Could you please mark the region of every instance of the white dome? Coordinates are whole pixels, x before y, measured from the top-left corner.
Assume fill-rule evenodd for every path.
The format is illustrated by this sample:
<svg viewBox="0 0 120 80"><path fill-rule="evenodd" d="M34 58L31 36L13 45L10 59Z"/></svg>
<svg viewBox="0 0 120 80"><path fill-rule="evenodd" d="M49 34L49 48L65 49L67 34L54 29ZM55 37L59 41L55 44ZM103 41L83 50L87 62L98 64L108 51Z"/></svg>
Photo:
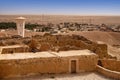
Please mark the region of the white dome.
<svg viewBox="0 0 120 80"><path fill-rule="evenodd" d="M22 20L27 19L23 17L19 17L15 19L21 19Z"/></svg>

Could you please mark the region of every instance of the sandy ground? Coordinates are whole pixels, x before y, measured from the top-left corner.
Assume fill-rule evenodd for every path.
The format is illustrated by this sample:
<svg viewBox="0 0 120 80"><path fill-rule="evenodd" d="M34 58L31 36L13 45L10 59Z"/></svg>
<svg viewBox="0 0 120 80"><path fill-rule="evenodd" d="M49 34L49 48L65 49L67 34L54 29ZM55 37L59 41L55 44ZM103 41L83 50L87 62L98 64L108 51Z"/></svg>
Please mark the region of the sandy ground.
<svg viewBox="0 0 120 80"><path fill-rule="evenodd" d="M71 32L67 34L75 34L83 36L92 41L96 42L101 41L99 42L103 42L109 45L120 44L120 33L116 32L109 32L95 31L87 31L79 32L81 31L77 31L75 32Z"/></svg>
<svg viewBox="0 0 120 80"><path fill-rule="evenodd" d="M95 72L89 72L91 73L86 73L72 74L61 74L57 75L59 74L55 75L54 74L48 75L41 75L40 77L40 75L25 77L14 78L6 79L1 79L4 80L113 80L115 79L111 79L104 76Z"/></svg>
<svg viewBox="0 0 120 80"><path fill-rule="evenodd" d="M108 54L109 54L114 57L117 57L118 60L120 60L120 48L112 47L113 46L108 46Z"/></svg>

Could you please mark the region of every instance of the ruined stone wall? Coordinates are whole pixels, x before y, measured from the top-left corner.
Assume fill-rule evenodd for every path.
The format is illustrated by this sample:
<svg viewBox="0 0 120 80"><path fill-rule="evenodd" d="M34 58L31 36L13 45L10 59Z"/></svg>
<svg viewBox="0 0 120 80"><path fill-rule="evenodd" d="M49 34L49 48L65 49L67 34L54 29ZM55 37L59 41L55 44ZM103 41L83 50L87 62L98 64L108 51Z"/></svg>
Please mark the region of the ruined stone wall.
<svg viewBox="0 0 120 80"><path fill-rule="evenodd" d="M56 51L55 49L57 48L58 51L64 51L71 50L75 50L88 49L92 51L98 55L99 55L99 58L109 58L109 56L107 52L107 45L105 44L99 44L86 39L87 38L81 37L83 36L73 35L72 36L66 35L49 35L41 37L37 36L39 37L33 37L38 40L38 41L41 46L39 49L40 49L40 51L50 50L55 51Z"/></svg>
<svg viewBox="0 0 120 80"><path fill-rule="evenodd" d="M69 73L70 71L70 60L74 59L78 59L78 72L90 71L94 71L96 67L97 61L97 56L92 56L92 55L90 56L81 56L65 57L56 57L42 58L38 58L26 59L22 59L6 60L8 59L4 60L0 60L0 78L7 77L12 77L21 75L22 77L22 75L35 74L41 74L46 73L44 74L55 73Z"/></svg>
<svg viewBox="0 0 120 80"><path fill-rule="evenodd" d="M107 52L107 45L105 44L100 44L93 42L92 42L81 36L75 35L71 36L67 35L49 35L45 36L42 38L37 37L37 40L41 43L39 44L43 47L39 48L41 50L39 51L51 50L55 51L55 47L56 48L60 51L75 50L88 49L92 51L98 55L99 55L99 58L109 58L109 56ZM44 42L44 46L43 44ZM47 44L47 48L46 46Z"/></svg>
<svg viewBox="0 0 120 80"><path fill-rule="evenodd" d="M87 39L82 36L76 35L52 35L49 34L41 36L39 35L33 36L32 39L31 38L27 39L28 38L24 39L19 39L19 42L24 44L25 45L29 46L30 48L30 53L31 52L34 50L35 51L57 51L57 52L61 51L76 50L88 49L92 51L98 55L99 55L99 58L109 58L107 51L107 45L105 44L99 44L91 41ZM34 43L34 47L35 49L32 48L31 50L31 47L33 47L33 45L30 47L30 42L31 44L33 38L36 41L32 43ZM2 52L4 53L8 53L6 49L5 51ZM20 51L12 51L15 52L20 52ZM21 53L22 52L24 51L21 51ZM9 41L8 39L7 41Z"/></svg>
<svg viewBox="0 0 120 80"><path fill-rule="evenodd" d="M18 47L14 48L3 48L1 54L9 54L12 53L10 54L14 53L18 53L29 52L29 47Z"/></svg>
<svg viewBox="0 0 120 80"><path fill-rule="evenodd" d="M102 65L103 67L113 71L117 71L120 72L120 61L114 60L110 59L112 60L105 59L103 60L101 60Z"/></svg>
<svg viewBox="0 0 120 80"><path fill-rule="evenodd" d="M108 57L108 53L107 49L108 51L107 46L106 44L98 44L96 49L95 53L99 55L99 58L108 58L109 56Z"/></svg>

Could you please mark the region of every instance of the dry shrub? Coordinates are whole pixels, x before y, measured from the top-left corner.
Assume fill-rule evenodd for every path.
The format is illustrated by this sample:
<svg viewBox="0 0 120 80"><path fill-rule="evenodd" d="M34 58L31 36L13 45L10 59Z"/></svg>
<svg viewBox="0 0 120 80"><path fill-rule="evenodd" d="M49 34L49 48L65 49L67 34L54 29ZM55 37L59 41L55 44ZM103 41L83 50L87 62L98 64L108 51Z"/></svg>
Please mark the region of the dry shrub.
<svg viewBox="0 0 120 80"><path fill-rule="evenodd" d="M29 42L29 47L31 52L35 52L39 49L37 49L38 45L38 43L35 39L31 39L30 44Z"/></svg>

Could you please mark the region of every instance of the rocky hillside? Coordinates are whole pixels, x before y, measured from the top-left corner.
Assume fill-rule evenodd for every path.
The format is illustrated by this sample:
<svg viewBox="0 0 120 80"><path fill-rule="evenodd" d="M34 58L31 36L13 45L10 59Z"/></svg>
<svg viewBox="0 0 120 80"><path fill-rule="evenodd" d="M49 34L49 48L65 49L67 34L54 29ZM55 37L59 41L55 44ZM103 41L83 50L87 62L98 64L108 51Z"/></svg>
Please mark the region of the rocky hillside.
<svg viewBox="0 0 120 80"><path fill-rule="evenodd" d="M114 32L108 32L94 31L89 31L85 32L72 32L69 34L75 34L83 36L90 40L94 41L95 42L99 42L97 41L103 42L109 45L119 45L120 43L120 33Z"/></svg>

